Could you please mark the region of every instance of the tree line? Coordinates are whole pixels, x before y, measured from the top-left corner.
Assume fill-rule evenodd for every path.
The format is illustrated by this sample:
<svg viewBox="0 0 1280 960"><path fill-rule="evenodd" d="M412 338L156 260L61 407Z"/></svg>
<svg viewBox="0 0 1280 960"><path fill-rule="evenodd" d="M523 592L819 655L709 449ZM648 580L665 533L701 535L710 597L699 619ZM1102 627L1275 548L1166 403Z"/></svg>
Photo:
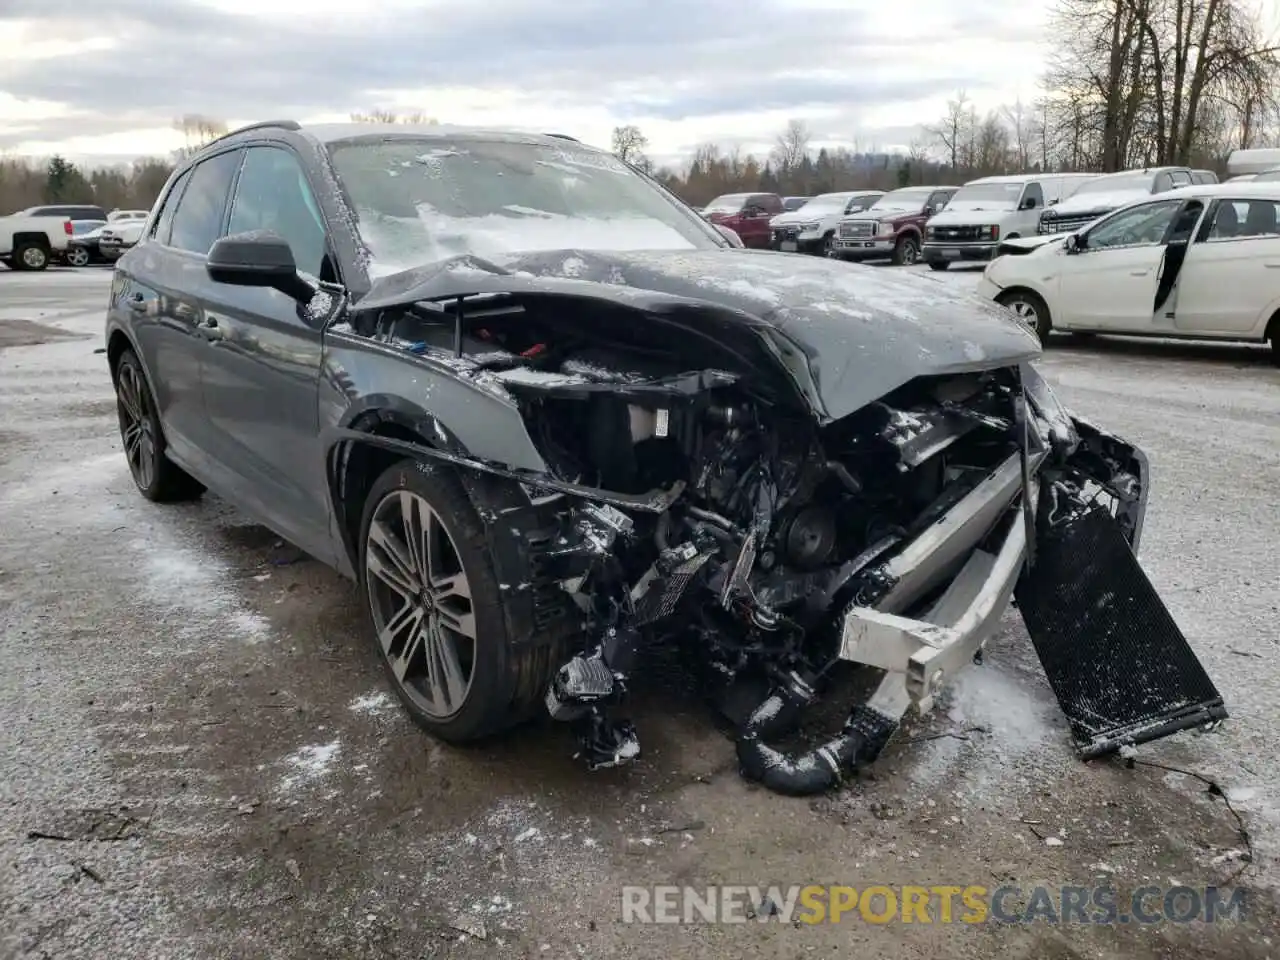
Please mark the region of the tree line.
<svg viewBox="0 0 1280 960"><path fill-rule="evenodd" d="M950 98L945 112L904 149L886 150L820 146L815 150L812 130L803 119L791 120L764 156L712 143L699 144L682 167L657 166L648 158L648 139L637 125L614 128L610 148L693 204L704 204L720 193L752 191L797 195L861 188L887 189L916 184L952 184L991 174L1049 171L1111 171L1151 165L1178 164L1225 172L1225 159L1233 148L1280 145L1280 50L1250 0L1056 0L1047 33L1056 43L1036 99L981 110L964 90ZM106 207L150 207L176 161L227 131L225 123L192 114L174 122L185 143L173 156L84 171L56 156L42 167L20 159L0 159L0 212L45 202L94 202ZM374 109L351 118L374 123L436 123L422 111L403 114Z"/></svg>

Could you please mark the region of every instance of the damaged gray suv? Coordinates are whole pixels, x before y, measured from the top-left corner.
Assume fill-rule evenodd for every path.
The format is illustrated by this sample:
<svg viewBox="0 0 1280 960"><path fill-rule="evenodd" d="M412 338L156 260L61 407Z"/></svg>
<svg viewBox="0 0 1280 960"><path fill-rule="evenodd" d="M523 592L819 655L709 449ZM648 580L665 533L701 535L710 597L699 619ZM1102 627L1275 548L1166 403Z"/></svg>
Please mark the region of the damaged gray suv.
<svg viewBox="0 0 1280 960"><path fill-rule="evenodd" d="M125 451L137 488L153 502L198 497L207 487L359 584L374 648L405 708L424 729L451 742L475 741L540 712L568 724L589 767L616 766L640 756L638 732L623 716L626 696L659 646L678 650L734 725L742 773L784 793L821 791L876 756L911 707L926 709L948 680L976 658L1009 605L1016 604L1085 757L1225 718L1224 704L1135 560L1148 491L1147 461L1133 446L1065 411L1031 365L1041 346L1006 310L956 292L937 279L788 254L743 250L639 170L569 138L435 127L320 126L280 122L253 125L215 141L173 174L137 246L116 264L105 334ZM863 665L878 682L831 739L787 753L772 746L824 692L842 661Z"/></svg>

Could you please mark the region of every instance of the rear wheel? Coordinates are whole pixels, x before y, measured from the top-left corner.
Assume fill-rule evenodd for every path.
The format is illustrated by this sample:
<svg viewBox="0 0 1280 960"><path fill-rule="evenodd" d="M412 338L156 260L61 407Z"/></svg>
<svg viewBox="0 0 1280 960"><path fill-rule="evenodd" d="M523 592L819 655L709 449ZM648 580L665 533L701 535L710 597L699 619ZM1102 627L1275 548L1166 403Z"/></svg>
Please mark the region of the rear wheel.
<svg viewBox="0 0 1280 960"><path fill-rule="evenodd" d="M913 265L918 261L919 253L919 244L913 236L905 236L896 243L893 254L893 261L894 265L907 266Z"/></svg>
<svg viewBox="0 0 1280 960"><path fill-rule="evenodd" d="M47 249L39 243L27 241L17 245L14 250L12 266L16 269L35 271L43 271L48 267L50 258Z"/></svg>
<svg viewBox="0 0 1280 960"><path fill-rule="evenodd" d="M69 265L73 267L83 267L88 265L90 261L90 255L87 249L78 245L69 249L66 255L66 260Z"/></svg>
<svg viewBox="0 0 1280 960"><path fill-rule="evenodd" d="M447 741L464 742L482 738L524 719L543 693L554 669L560 665L544 644L523 636L518 643L509 630L537 634L516 605L517 591L500 589L483 522L465 489L452 473L408 458L387 468L375 481L365 501L360 538L360 584L375 650L399 698L417 725Z"/></svg>
<svg viewBox="0 0 1280 960"><path fill-rule="evenodd" d="M997 302L1011 309L1017 318L1035 332L1043 344L1047 341L1052 328L1050 313L1043 299L1031 291L1023 290L1016 290L1002 294L997 298Z"/></svg>
<svg viewBox="0 0 1280 960"><path fill-rule="evenodd" d="M168 502L196 499L205 491L203 486L169 459L166 454L166 445L154 400L137 356L130 350L125 350L116 365L115 379L119 428L131 474L138 489L147 499L156 502Z"/></svg>
<svg viewBox="0 0 1280 960"><path fill-rule="evenodd" d="M944 271L949 270L950 262L946 261L938 261L929 261L929 267L935 271Z"/></svg>

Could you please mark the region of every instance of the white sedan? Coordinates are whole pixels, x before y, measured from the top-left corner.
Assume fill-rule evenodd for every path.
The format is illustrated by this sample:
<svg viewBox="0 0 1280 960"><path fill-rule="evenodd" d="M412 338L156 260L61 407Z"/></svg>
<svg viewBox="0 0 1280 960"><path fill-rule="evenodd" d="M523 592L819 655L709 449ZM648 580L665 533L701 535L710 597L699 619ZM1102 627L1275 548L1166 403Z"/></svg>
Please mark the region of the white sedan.
<svg viewBox="0 0 1280 960"><path fill-rule="evenodd" d="M1262 342L1269 340L1280 363L1280 183L1241 182L1190 186L1133 202L1069 235L1010 241L1003 249L1028 251L1024 255L1000 255L985 269L977 292L1011 308L1044 340L1052 330L1146 336Z"/></svg>

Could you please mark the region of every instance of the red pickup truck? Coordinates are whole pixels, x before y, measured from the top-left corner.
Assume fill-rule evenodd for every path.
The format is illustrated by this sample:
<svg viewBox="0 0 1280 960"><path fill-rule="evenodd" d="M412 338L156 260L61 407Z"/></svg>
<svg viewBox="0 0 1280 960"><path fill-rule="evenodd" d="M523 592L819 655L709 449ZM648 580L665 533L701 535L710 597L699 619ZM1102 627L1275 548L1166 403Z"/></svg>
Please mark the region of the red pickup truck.
<svg viewBox="0 0 1280 960"><path fill-rule="evenodd" d="M885 194L872 206L838 223L831 251L835 257L848 260L891 259L898 265L912 265L919 259L925 222L948 202L959 187L916 186L898 189Z"/></svg>
<svg viewBox="0 0 1280 960"><path fill-rule="evenodd" d="M783 201L779 195L767 193L739 193L719 196L702 209L703 216L716 225L729 228L738 234L746 247L769 248L771 238L769 222L772 217L783 211Z"/></svg>

